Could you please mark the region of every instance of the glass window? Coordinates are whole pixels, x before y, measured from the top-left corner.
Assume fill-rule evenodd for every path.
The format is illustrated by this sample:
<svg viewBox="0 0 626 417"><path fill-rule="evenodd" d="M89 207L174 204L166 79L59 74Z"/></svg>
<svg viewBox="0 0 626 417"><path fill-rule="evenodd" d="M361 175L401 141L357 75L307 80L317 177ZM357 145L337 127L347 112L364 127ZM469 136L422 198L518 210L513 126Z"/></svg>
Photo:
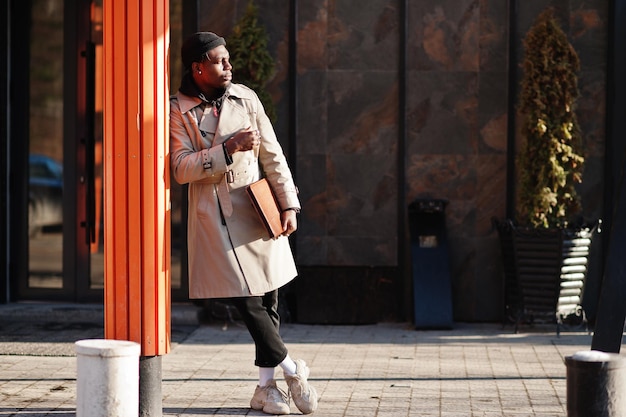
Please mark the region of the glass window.
<svg viewBox="0 0 626 417"><path fill-rule="evenodd" d="M63 216L63 180L62 176L63 164L63 11L63 0L32 0L31 19L30 71L29 78L30 87L29 168L29 193L28 197L29 229L29 277L28 286L32 288L62 288Z"/></svg>

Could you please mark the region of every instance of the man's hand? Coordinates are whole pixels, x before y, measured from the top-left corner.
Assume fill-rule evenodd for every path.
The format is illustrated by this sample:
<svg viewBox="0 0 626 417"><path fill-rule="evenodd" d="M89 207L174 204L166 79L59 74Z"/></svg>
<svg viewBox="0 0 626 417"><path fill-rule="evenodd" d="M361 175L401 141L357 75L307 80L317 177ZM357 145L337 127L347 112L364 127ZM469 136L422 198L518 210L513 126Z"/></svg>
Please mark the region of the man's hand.
<svg viewBox="0 0 626 417"><path fill-rule="evenodd" d="M260 146L261 138L259 130L253 130L249 127L247 129L240 131L232 137L226 141L224 145L229 155L231 155L237 152L251 150L255 147Z"/></svg>
<svg viewBox="0 0 626 417"><path fill-rule="evenodd" d="M282 235L288 237L289 235L297 230L297 218L295 210L286 210L281 213L281 220L283 228L283 232Z"/></svg>

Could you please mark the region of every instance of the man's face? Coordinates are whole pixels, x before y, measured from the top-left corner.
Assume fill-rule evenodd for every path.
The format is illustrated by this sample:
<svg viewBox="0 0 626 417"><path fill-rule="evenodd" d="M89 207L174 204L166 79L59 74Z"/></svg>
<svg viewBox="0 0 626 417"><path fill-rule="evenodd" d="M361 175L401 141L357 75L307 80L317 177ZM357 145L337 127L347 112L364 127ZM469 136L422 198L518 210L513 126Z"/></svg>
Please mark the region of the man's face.
<svg viewBox="0 0 626 417"><path fill-rule="evenodd" d="M232 79L232 67L229 61L230 57L229 53L225 46L221 45L206 53L206 58L201 63L202 74L201 75L202 82L208 86L214 88L226 88L230 83Z"/></svg>

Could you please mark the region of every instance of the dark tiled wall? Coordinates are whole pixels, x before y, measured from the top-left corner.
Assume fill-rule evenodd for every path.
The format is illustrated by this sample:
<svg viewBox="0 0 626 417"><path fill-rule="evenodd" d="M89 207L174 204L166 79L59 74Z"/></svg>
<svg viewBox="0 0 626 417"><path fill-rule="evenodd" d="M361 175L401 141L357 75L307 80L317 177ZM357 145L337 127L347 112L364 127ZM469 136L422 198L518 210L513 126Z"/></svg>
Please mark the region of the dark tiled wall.
<svg viewBox="0 0 626 417"><path fill-rule="evenodd" d="M497 236L491 225L491 217L503 218L506 213L507 138L509 98L509 3L516 3L514 43L518 62L521 56L521 38L545 6L553 4L582 60L579 112L587 149L587 169L582 190L586 216L598 218L602 212L604 137L604 114L608 2L597 0L529 0L510 2L499 0L407 0L406 5L406 133L400 130L402 26L404 21L402 1L297 0L297 138L289 138L288 50L289 40L289 11L285 0L256 0L262 19L270 34L271 53L277 58L277 74L270 87L280 113L276 129L286 148L295 145L297 158L292 161L304 206L296 242L298 263L304 267L365 267L397 268L396 288L403 289L411 278L406 272L407 257L401 252L406 237L404 208L416 198L440 198L450 201L446 209L455 320L500 320L502 308L502 277ZM216 0L199 2L199 29L228 33L247 1ZM407 302L406 296L398 295L398 303Z"/></svg>
<svg viewBox="0 0 626 417"><path fill-rule="evenodd" d="M501 267L499 261L497 239L491 228L491 216L504 216L506 195L507 85L507 35L508 27L506 1L449 0L434 2L409 2L408 50L407 167L406 171L407 199L422 198L442 198L450 201L446 212L451 261L455 318L496 319L501 309Z"/></svg>
<svg viewBox="0 0 626 417"><path fill-rule="evenodd" d="M298 262L305 265L368 266L384 266L397 265L398 145L398 9L396 4L387 0L368 1L367 7L355 8L351 2L329 2L321 1L301 2L298 24L298 93L301 98L299 109L297 174L306 210L303 214L302 232L298 237Z"/></svg>

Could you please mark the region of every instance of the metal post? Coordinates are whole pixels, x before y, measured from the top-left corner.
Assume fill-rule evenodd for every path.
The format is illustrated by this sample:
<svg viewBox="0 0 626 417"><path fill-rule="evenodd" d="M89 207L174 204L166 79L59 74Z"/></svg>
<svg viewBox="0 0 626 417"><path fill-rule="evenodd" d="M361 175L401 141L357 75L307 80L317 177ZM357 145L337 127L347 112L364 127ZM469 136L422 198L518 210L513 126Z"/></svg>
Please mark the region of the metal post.
<svg viewBox="0 0 626 417"><path fill-rule="evenodd" d="M162 377L162 356L142 356L139 360L139 417L145 417L160 416L162 413L162 391L161 387Z"/></svg>
<svg viewBox="0 0 626 417"><path fill-rule="evenodd" d="M598 307L595 329L592 344L592 349L601 351L619 353L626 316L626 305L623 300L626 295L626 272L622 258L626 245L626 170L626 162L623 132L626 125L626 119L622 116L626 110L626 82L622 75L626 67L626 53L623 46L626 27L622 23L626 17L626 0L615 0L611 2L612 31L610 41L610 57L607 107L610 111L607 115L607 163L606 180L609 185L605 192L611 197L615 196L614 203L606 208L609 230L608 245L604 275Z"/></svg>

